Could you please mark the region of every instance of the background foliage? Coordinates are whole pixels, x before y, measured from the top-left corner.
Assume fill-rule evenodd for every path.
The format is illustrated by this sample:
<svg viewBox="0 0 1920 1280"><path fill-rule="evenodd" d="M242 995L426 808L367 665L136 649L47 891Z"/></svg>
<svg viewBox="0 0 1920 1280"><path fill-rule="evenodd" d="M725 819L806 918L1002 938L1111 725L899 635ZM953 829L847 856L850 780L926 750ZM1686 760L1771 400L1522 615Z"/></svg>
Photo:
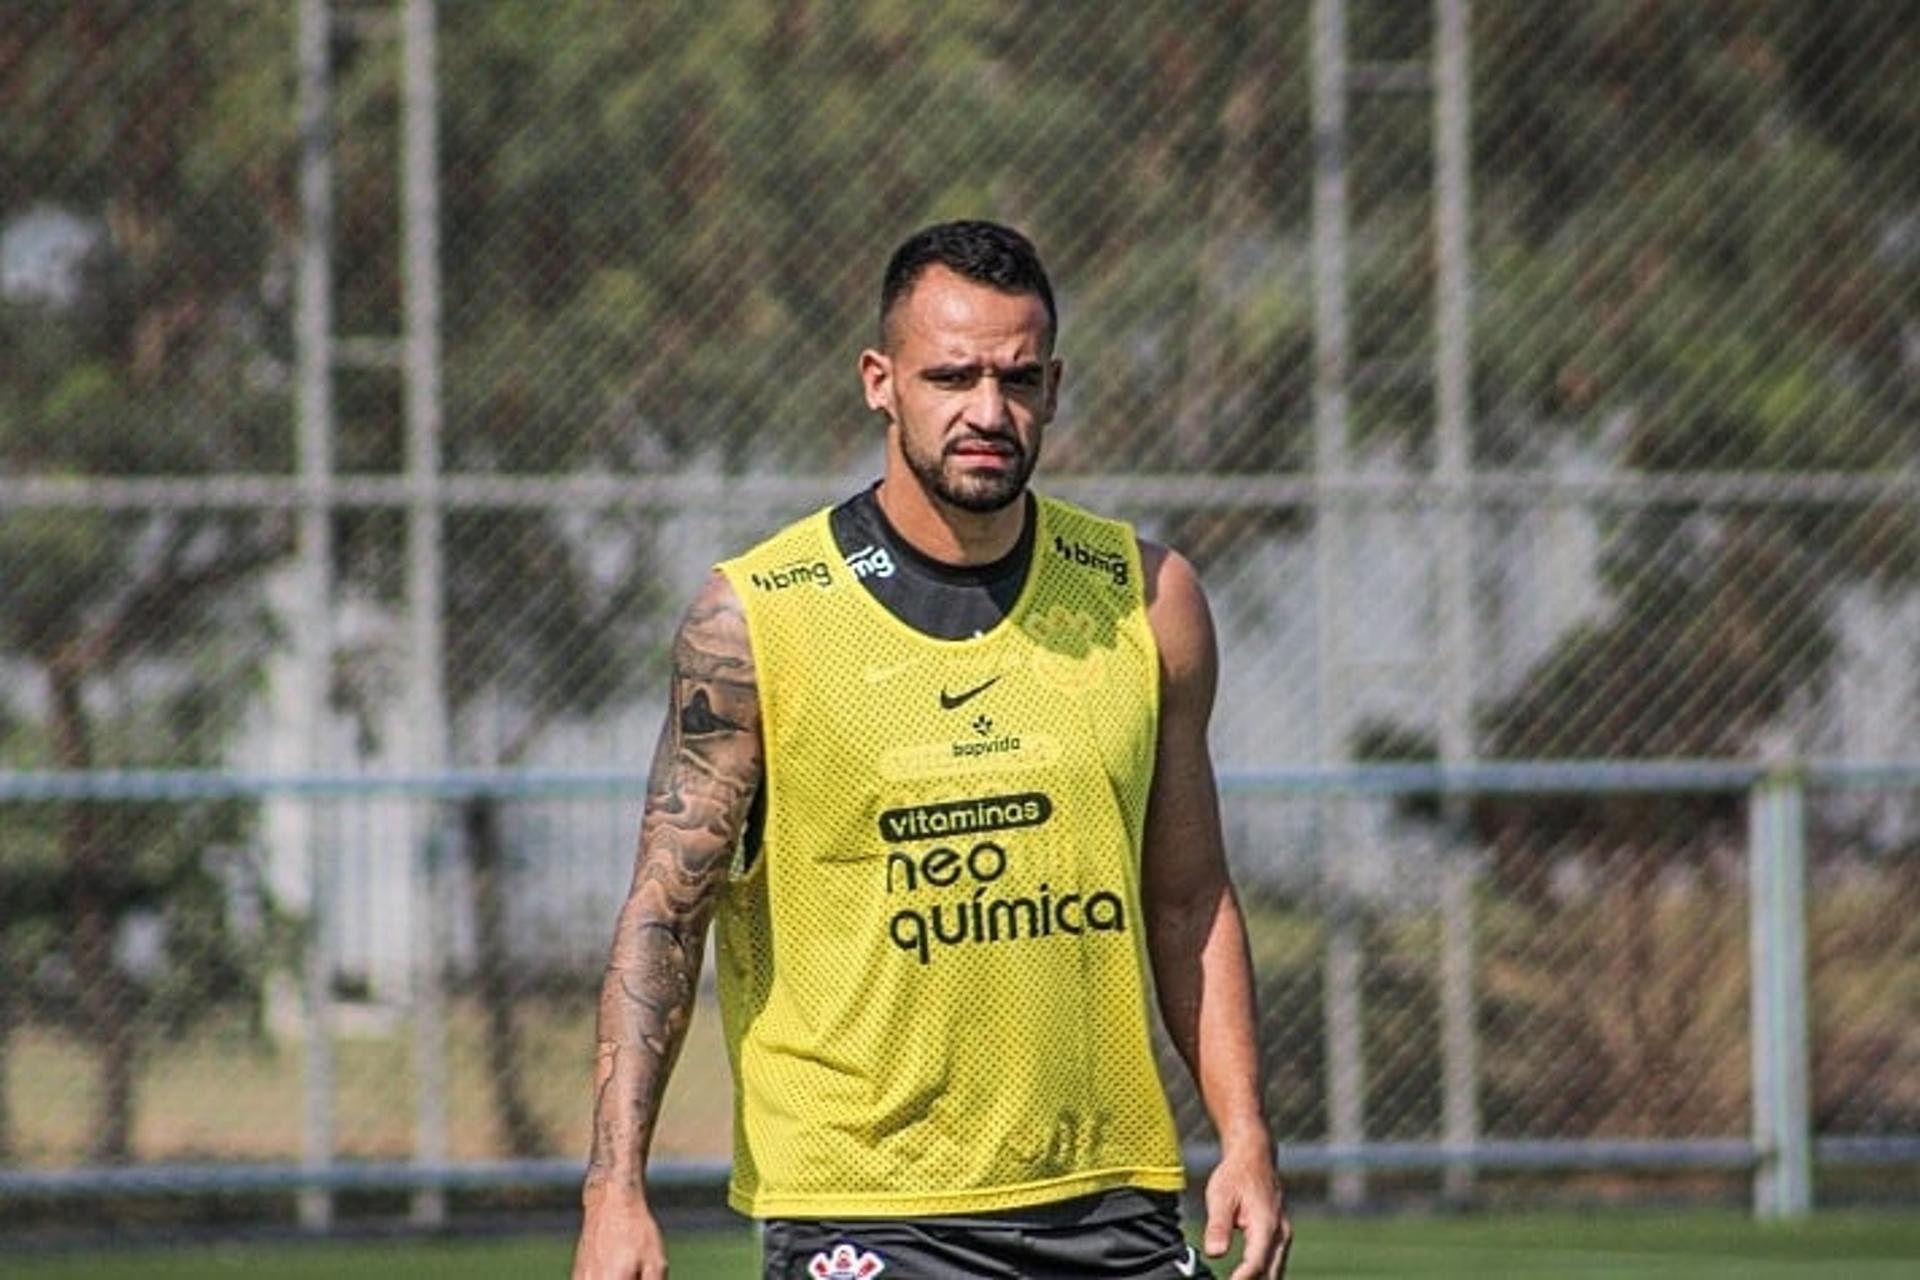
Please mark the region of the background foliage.
<svg viewBox="0 0 1920 1280"><path fill-rule="evenodd" d="M929 219L990 214L1031 231L1060 287L1069 384L1047 466L1061 484L1120 476L1120 509L1189 551L1209 575L1230 661L1218 752L1236 766L1312 761L1311 500L1314 359L1308 5L1291 0L1201 6L786 0L640 6L578 1L439 6L446 471L470 476L670 479L676 500L458 503L446 512L446 671L456 764L641 766L663 638L700 567L789 512L736 498L732 483L870 474L878 445L851 378L890 245ZM1577 6L1478 0L1472 30L1473 467L1491 478L1476 508L1476 754L1507 759L1920 755L1920 693L1910 676L1920 542L1913 488L1920 353L1920 17L1908 0L1602 0ZM113 480L292 474L294 262L300 231L291 3L17 0L0 19L0 481L94 479L87 502L0 500L0 768L245 767L283 727L270 690L285 653L294 520L285 502L116 500ZM1484 1023L1509 1043L1582 1048L1490 1067L1488 1099L1516 1133L1724 1132L1743 1112L1743 1079L1698 1079L1703 1101L1665 1078L1739 1041L1738 939L1725 931L1740 813L1730 800L1482 803L1470 829L1490 868ZM229 867L267 859L272 838L254 802L0 805L0 1073L11 1034L71 1028L101 1072L87 1146L101 1159L131 1158L148 1047L220 1007L256 1008L279 928L240 922ZM1369 554L1354 570L1353 648L1431 648L1434 495L1411 488L1433 467L1431 101L1423 94L1356 95L1350 127L1355 473L1390 487L1353 499ZM445 820L462 869L456 979L477 1003L498 1147L525 1155L574 1148L526 1085L526 1004L585 987L629 835L583 872L560 864L585 819L476 798ZM337 332L387 336L400 325L400 78L383 6L356 5L333 39ZM335 764L391 763L399 722L405 512L390 502L336 505ZM1857 1021L1822 1042L1836 1124L1912 1133L1920 1106L1898 1082L1915 1045L1883 1024L1914 979L1854 945L1906 936L1865 905L1815 940ZM1380 905L1370 1037L1419 1047L1379 1085L1383 1131L1422 1133L1434 1120L1430 937ZM1320 1133L1315 900L1279 873L1258 882L1276 912L1264 985L1275 1017L1302 1029L1274 1088L1291 1137ZM1879 875L1859 903L1911 903L1912 797L1880 797L1821 810L1824 875ZM390 368L337 371L339 470L392 476L405 457L402 386ZM1351 756L1431 756L1437 726L1430 682L1403 673L1363 678ZM1425 4L1351 0L1351 47L1363 61L1425 58L1433 34ZM1245 864L1299 847L1305 822L1235 811ZM1402 843L1437 838L1430 805L1380 819ZM0 1154L36 1145L0 1087ZM379 990L376 961L348 957L341 983ZM342 851L383 847L336 814ZM1579 994L1610 973L1609 1001Z"/></svg>

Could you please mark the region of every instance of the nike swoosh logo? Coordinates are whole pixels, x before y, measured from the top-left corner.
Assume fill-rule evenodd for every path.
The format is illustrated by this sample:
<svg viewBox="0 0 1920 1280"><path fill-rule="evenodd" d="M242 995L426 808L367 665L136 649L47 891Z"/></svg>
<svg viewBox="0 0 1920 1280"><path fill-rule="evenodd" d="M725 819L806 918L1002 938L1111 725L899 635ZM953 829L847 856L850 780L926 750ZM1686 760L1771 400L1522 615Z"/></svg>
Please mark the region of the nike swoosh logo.
<svg viewBox="0 0 1920 1280"><path fill-rule="evenodd" d="M982 684L958 694L949 694L943 688L940 692L940 703L943 709L951 710L957 708L998 682L1001 676L995 676Z"/></svg>
<svg viewBox="0 0 1920 1280"><path fill-rule="evenodd" d="M1175 1266L1181 1275L1190 1277L1196 1275L1198 1271L1199 1261L1191 1244L1186 1246L1183 1258L1176 1262Z"/></svg>

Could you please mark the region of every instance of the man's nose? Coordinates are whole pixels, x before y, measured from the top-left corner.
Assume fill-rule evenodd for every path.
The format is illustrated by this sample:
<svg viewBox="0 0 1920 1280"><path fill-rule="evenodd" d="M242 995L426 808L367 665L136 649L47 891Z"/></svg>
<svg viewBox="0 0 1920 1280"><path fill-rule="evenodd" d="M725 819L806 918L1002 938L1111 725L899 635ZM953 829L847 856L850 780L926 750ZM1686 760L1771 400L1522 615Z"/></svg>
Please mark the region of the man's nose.
<svg viewBox="0 0 1920 1280"><path fill-rule="evenodd" d="M1009 404L999 378L989 373L977 379L967 406L969 424L977 429L998 431L1006 429L1010 424Z"/></svg>

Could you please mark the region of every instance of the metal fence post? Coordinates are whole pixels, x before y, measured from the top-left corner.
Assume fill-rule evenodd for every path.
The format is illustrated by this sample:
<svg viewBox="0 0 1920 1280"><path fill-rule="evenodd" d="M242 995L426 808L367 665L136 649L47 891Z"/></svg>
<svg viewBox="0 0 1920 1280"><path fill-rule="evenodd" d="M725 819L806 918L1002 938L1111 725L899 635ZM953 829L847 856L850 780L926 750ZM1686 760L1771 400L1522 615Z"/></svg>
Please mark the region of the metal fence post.
<svg viewBox="0 0 1920 1280"><path fill-rule="evenodd" d="M1348 887L1337 883L1327 908L1330 918L1324 963L1327 1070L1328 1143L1345 1156L1334 1164L1329 1188L1332 1201L1345 1209L1359 1206L1366 1196L1365 1164L1354 1158L1365 1144L1366 1071L1362 995L1364 958L1358 909ZM1336 845L1333 856L1342 856L1350 846Z"/></svg>
<svg viewBox="0 0 1920 1280"><path fill-rule="evenodd" d="M330 501L325 492L333 470L332 303L333 174L330 63L331 12L328 0L300 0L297 39L301 211L296 342L298 369L296 432L302 494L299 519L299 614L294 630L300 689L298 752L301 770L317 771L331 657L332 542ZM303 968L304 1080L302 1163L316 1178L297 1193L298 1219L303 1228L320 1233L331 1226L335 1207L325 1179L334 1165L332 1017L332 873L317 834L319 801L309 796L292 802L299 807L298 840L305 865L308 930Z"/></svg>
<svg viewBox="0 0 1920 1280"><path fill-rule="evenodd" d="M449 755L445 674L445 565L441 441L441 286L439 266L438 107L435 0L404 0L402 7L404 273L406 440L408 490L407 560L408 669L411 698L411 764L424 773L444 769ZM446 838L440 806L428 801L415 826L415 1002L417 1097L415 1162L443 1169L450 1155L444 907L440 841ZM411 1216L418 1225L441 1225L448 1214L445 1191L435 1186L416 1193Z"/></svg>
<svg viewBox="0 0 1920 1280"><path fill-rule="evenodd" d="M1460 1153L1478 1144L1480 1138L1478 1017L1474 973L1475 926L1473 898L1476 867L1466 850L1451 847L1445 854L1441 872L1440 905L1441 925L1440 992L1442 1035L1443 1090L1442 1117L1444 1143L1449 1149ZM1472 1158L1462 1153L1449 1161L1442 1180L1445 1199L1459 1204L1472 1198L1478 1173Z"/></svg>
<svg viewBox="0 0 1920 1280"><path fill-rule="evenodd" d="M1801 1217L1812 1209L1812 1185L1806 973L1804 780L1796 770L1775 767L1755 787L1750 798L1750 857L1752 1004L1753 1142L1759 1158L1754 1181L1755 1215L1763 1220Z"/></svg>
<svg viewBox="0 0 1920 1280"><path fill-rule="evenodd" d="M1347 478L1350 351L1347 242L1346 17L1344 0L1314 0L1311 62L1314 142L1313 235L1315 316L1314 451L1314 541L1319 699L1319 743L1322 762L1333 764L1350 759L1353 704L1346 691L1349 510L1336 485ZM1355 910L1343 865L1352 853L1356 827L1348 800L1329 796L1323 803L1320 850L1330 887L1324 999L1327 1045L1328 1141L1337 1148L1356 1150L1364 1140L1364 1045L1361 996L1362 955ZM1332 1175L1332 1198L1343 1207L1359 1205L1365 1195L1365 1173L1358 1164L1341 1164Z"/></svg>
<svg viewBox="0 0 1920 1280"><path fill-rule="evenodd" d="M1437 273L1434 330L1436 471L1445 485L1437 568L1441 658L1440 752L1444 764L1459 765L1475 758L1473 709L1476 653L1473 591L1475 551L1468 484L1473 467L1472 454L1470 224L1468 0L1434 0L1434 229ZM1472 867L1466 849L1448 847L1444 858L1440 906L1442 922L1441 999L1444 1139L1451 1148L1471 1148L1479 1139L1476 1022L1472 969L1473 938ZM1443 1184L1445 1199L1457 1203L1472 1198L1475 1166L1464 1157L1448 1165ZM1447 802L1449 844L1458 838L1465 796L1454 796Z"/></svg>

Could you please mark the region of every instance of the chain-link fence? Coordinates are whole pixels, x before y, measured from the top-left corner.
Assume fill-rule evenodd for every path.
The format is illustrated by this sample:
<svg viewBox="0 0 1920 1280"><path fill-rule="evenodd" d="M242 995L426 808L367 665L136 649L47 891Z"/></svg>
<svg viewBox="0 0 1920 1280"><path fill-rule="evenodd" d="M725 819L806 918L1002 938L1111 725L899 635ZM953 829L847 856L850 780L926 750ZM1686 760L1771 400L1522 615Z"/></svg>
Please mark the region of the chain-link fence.
<svg viewBox="0 0 1920 1280"><path fill-rule="evenodd" d="M1225 663L1214 751L1233 776L1226 817L1259 965L1271 1108L1293 1167L1350 1200L1397 1178L1463 1195L1513 1169L1744 1171L1777 1162L1801 1043L1817 1161L1914 1161L1920 1133L1920 819L1913 772L1816 777L1802 817L1809 1036L1767 1023L1783 940L1754 906L1753 762L1920 760L1920 13L1903 0L1537 4L1522 0L1281 0L1213 5L776 3L673 5L24 1L0 7L0 1185L20 1189L570 1180L585 1150L592 992L626 871L676 610L713 559L876 473L880 437L854 381L887 250L927 220L984 213L1029 230L1056 278L1068 378L1042 475L1187 551L1209 582ZM703 1014L657 1148L697 1173L726 1152L723 1068ZM1701 776L1609 773L1634 761L1694 761ZM1472 774L1487 762L1535 762L1518 780ZM1181 1081L1188 1138L1207 1133Z"/></svg>

